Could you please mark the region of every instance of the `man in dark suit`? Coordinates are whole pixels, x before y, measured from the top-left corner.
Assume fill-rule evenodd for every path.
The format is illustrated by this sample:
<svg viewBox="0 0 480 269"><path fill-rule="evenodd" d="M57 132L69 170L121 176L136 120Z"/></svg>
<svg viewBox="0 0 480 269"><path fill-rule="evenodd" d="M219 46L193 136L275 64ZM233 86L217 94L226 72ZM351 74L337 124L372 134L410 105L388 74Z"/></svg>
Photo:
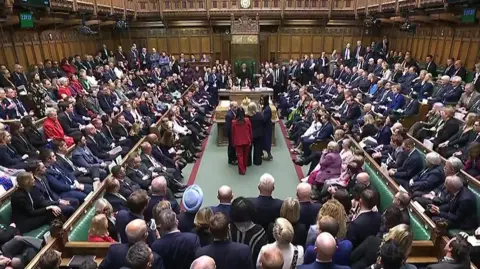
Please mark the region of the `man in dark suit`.
<svg viewBox="0 0 480 269"><path fill-rule="evenodd" d="M435 62L433 60L433 56L431 55L427 55L426 58L426 64L425 69L427 72L428 73L432 74L433 79L434 78L437 77L437 66Z"/></svg>
<svg viewBox="0 0 480 269"><path fill-rule="evenodd" d="M322 141L330 138L333 134L334 129L333 126L330 121L330 116L327 114L321 116L320 120L322 124L322 125L318 131L313 135L309 137L303 137L301 140L303 152L303 155L306 159L306 157L310 156L311 152L310 146L315 142L320 141Z"/></svg>
<svg viewBox="0 0 480 269"><path fill-rule="evenodd" d="M364 56L366 51L364 45L363 47L361 41L357 41L357 45L354 50L353 53L353 55L355 59L354 65L358 65L357 64L359 57L363 57Z"/></svg>
<svg viewBox="0 0 480 269"><path fill-rule="evenodd" d="M444 249L445 255L438 263L429 265L428 264L427 269L459 269L470 268L470 256L471 246L467 239L466 234L459 233L454 237L449 240ZM472 260L474 260L473 256L478 253L474 252L472 256Z"/></svg>
<svg viewBox="0 0 480 269"><path fill-rule="evenodd" d="M298 184L296 191L297 197L300 204L300 217L298 221L299 223L303 223L306 227L310 227L310 225L314 225L316 223L316 219L322 205L322 204L318 203L314 203L311 199L312 189L311 185L305 182Z"/></svg>
<svg viewBox="0 0 480 269"><path fill-rule="evenodd" d="M371 211L376 206L378 198L378 194L374 191L370 189L365 189L361 194L359 203L360 205L360 212L353 221L349 224L346 236L346 239L352 242L353 248L357 247L362 242L369 236L375 236L379 232L380 228L381 221L381 217L380 213Z"/></svg>
<svg viewBox="0 0 480 269"><path fill-rule="evenodd" d="M147 52L147 50L146 48L142 48L142 52L140 54L140 65L142 70L146 69L146 68L150 69L150 64L151 66L150 60L150 56Z"/></svg>
<svg viewBox="0 0 480 269"><path fill-rule="evenodd" d="M466 77L466 70L463 66L462 62L460 60L456 60L454 64L454 70L452 72L452 76L450 77L458 76L464 81Z"/></svg>
<svg viewBox="0 0 480 269"><path fill-rule="evenodd" d="M119 244L113 244L109 247L106 255L103 259L101 263L98 268L101 269L122 268L127 265L126 257L130 246L138 242L147 242L147 235L149 230L145 221L141 219L135 219L128 223L125 228L126 232L127 242ZM164 268L162 259L157 253L153 253L154 261L150 268L157 268L162 269Z"/></svg>
<svg viewBox="0 0 480 269"><path fill-rule="evenodd" d="M121 166L120 165L116 165L111 168L112 177L117 180L118 180L119 184L119 189L118 193L124 197L128 197L135 191L141 189L140 185L139 185L128 178L126 175L125 169Z"/></svg>
<svg viewBox="0 0 480 269"><path fill-rule="evenodd" d="M226 135L228 139L228 147L227 151L228 161L229 164L236 165L237 163L237 159L235 151L235 149L232 143L231 126L232 121L235 117L236 110L238 106L237 102L233 101L230 104L230 108L225 117L225 129Z"/></svg>
<svg viewBox="0 0 480 269"><path fill-rule="evenodd" d="M474 230L478 227L477 214L477 207L475 195L466 187L460 177L456 176L448 176L445 181L445 185L446 189L450 195L450 203L439 206L432 205L428 207L433 220L445 219L448 224L448 229Z"/></svg>
<svg viewBox="0 0 480 269"><path fill-rule="evenodd" d="M26 233L47 224L47 225L51 223L51 221L62 214L61 209L57 206L53 205L43 198L39 191L33 191L35 184L35 180L32 174L27 172L21 172L17 177L18 188L14 192L11 198L12 216L12 222L16 224L17 229L22 233Z"/></svg>
<svg viewBox="0 0 480 269"><path fill-rule="evenodd" d="M335 254L336 257L339 252L337 246L337 242L333 235L328 232L321 232L316 238L315 242L315 246L316 258L314 262L310 264L305 264L297 266L298 269L349 269L349 266L338 265L333 263L333 258ZM367 212L363 214L368 214Z"/></svg>
<svg viewBox="0 0 480 269"><path fill-rule="evenodd" d="M216 268L221 269L227 268L234 269L247 269L254 268L254 264L252 260L252 256L248 245L233 242L228 238L229 230L229 217L221 212L217 212L210 220L210 231L214 238L212 243L201 248L196 251L196 257L200 257L204 255L208 256L214 259Z"/></svg>
<svg viewBox="0 0 480 269"><path fill-rule="evenodd" d="M283 201L272 197L272 194L275 188L275 181L272 175L266 173L261 176L258 186L259 196L254 198L249 198L252 202L255 208L254 223L258 224L263 226L265 230L268 228L269 224L274 222L280 215L280 209L282 205Z"/></svg>
<svg viewBox="0 0 480 269"><path fill-rule="evenodd" d="M352 52L350 48L350 44L349 42L343 50L342 50L341 54L342 60L342 64L345 66L349 67L351 66L353 57Z"/></svg>
<svg viewBox="0 0 480 269"><path fill-rule="evenodd" d="M409 180L411 179L422 171L424 167L424 163L420 154L415 148L414 143L411 139L405 139L402 146L404 154L406 154L405 160L403 162L402 166L388 170L388 174L393 177L394 180L399 184L403 186L409 186Z"/></svg>
<svg viewBox="0 0 480 269"><path fill-rule="evenodd" d="M417 175L413 177L410 181L408 186L404 186L405 189L409 190L413 193L418 193L415 195L412 196L418 196L429 193L443 184L445 176L443 167L441 164L442 160L440 155L435 152L429 152L426 156L426 166L424 170Z"/></svg>
<svg viewBox="0 0 480 269"><path fill-rule="evenodd" d="M214 214L218 212L220 212L224 214L229 218L230 218L230 213L231 203L233 198L233 194L232 189L228 186L224 185L219 188L217 193L217 197L220 203L216 206L212 206L211 208Z"/></svg>
<svg viewBox="0 0 480 269"><path fill-rule="evenodd" d="M38 191L44 199L48 201L50 205L58 206L61 210L63 215L67 217L71 216L79 206L79 200L71 198L61 199L56 193L51 190L47 180L45 176L46 174L46 168L44 164L40 161L36 161L29 164L28 172L30 172L34 175L35 181L35 185L32 191Z"/></svg>
<svg viewBox="0 0 480 269"><path fill-rule="evenodd" d="M439 126L436 130L436 133L432 141L434 148L437 148L439 144L449 140L451 137L457 133L460 127L461 122L455 118L455 109L450 107L445 107L441 113L441 117L442 121Z"/></svg>
<svg viewBox="0 0 480 269"><path fill-rule="evenodd" d="M122 139L128 139L131 126L122 114L117 117L117 119L116 124L113 125L112 130L114 137L119 140Z"/></svg>
<svg viewBox="0 0 480 269"><path fill-rule="evenodd" d="M71 103L65 102L60 102L58 105L60 110L63 111L58 114L58 121L60 122L61 126L64 131L65 135L72 136L72 137L76 135L81 135L81 134L80 130L84 127L73 120L73 115L71 114L73 111L73 106Z"/></svg>
<svg viewBox="0 0 480 269"><path fill-rule="evenodd" d="M165 210L160 212L159 216L155 216L155 221L157 225L157 230L161 233L161 238L155 240L151 246L152 250L162 257L165 269L189 269L191 264L195 258L196 251L200 248L200 241L198 236L193 233L183 233L179 231L177 225L178 221L175 213L171 210Z"/></svg>
<svg viewBox="0 0 480 269"><path fill-rule="evenodd" d="M153 179L151 186L151 192L150 199L148 203L147 208L144 213L145 219L148 221L154 217L153 210L157 205L161 201L169 201L172 209L176 214L180 214L180 207L177 201L173 196L172 192L167 188L167 182L164 176L160 176Z"/></svg>
<svg viewBox="0 0 480 269"><path fill-rule="evenodd" d="M134 182L140 185L144 190L148 190L150 186L152 180L153 174L145 164L141 162L141 157L137 153L133 153L127 158L127 163L126 172L128 177Z"/></svg>
<svg viewBox="0 0 480 269"><path fill-rule="evenodd" d="M342 123L349 122L347 123L352 123L356 122L361 115L361 110L356 101L355 101L353 96L350 96L346 98L347 107L345 109L341 114L340 120Z"/></svg>
<svg viewBox="0 0 480 269"><path fill-rule="evenodd" d="M105 169L109 163L106 162L96 157L87 145L87 141L84 136L80 137L75 137L74 140L76 145L72 153L71 161L67 158L62 158L74 172L78 171L77 173L79 176L88 174L95 180L101 180L105 179L108 173ZM95 145L92 146L95 147Z"/></svg>

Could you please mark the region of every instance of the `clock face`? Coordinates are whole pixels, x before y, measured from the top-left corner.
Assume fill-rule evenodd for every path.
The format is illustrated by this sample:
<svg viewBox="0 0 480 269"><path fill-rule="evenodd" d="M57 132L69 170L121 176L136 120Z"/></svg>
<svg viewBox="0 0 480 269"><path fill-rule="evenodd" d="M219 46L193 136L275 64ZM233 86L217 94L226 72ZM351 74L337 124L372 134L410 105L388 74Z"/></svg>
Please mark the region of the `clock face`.
<svg viewBox="0 0 480 269"><path fill-rule="evenodd" d="M240 2L242 8L249 8L251 3L251 1L249 0L241 0L241 4Z"/></svg>

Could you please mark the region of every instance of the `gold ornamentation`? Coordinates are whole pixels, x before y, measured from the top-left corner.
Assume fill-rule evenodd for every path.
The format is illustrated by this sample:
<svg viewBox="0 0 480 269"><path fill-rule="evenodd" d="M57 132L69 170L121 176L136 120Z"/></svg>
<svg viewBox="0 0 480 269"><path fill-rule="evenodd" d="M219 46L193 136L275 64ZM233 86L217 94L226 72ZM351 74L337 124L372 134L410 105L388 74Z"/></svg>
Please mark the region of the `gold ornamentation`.
<svg viewBox="0 0 480 269"><path fill-rule="evenodd" d="M258 36L256 35L232 35L232 39L231 44L258 44Z"/></svg>

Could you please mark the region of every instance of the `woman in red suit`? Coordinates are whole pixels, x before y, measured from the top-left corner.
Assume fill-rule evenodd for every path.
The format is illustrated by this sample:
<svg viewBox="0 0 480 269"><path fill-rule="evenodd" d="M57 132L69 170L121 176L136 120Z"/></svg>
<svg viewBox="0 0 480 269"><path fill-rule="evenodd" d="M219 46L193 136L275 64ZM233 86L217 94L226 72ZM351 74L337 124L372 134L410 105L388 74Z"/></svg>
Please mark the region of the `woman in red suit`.
<svg viewBox="0 0 480 269"><path fill-rule="evenodd" d="M245 113L243 107L238 107L236 117L232 122L232 142L237 154L239 174L244 175L246 172L246 166L248 161L249 153L249 149L251 145L252 141L252 129L250 121L248 118L245 118Z"/></svg>
<svg viewBox="0 0 480 269"><path fill-rule="evenodd" d="M45 121L44 122L43 126L45 137L48 139L57 139L64 140L69 147L73 145L74 143L73 138L65 135L62 127L58 120L58 117L56 109L52 108L47 108L46 113L47 117Z"/></svg>

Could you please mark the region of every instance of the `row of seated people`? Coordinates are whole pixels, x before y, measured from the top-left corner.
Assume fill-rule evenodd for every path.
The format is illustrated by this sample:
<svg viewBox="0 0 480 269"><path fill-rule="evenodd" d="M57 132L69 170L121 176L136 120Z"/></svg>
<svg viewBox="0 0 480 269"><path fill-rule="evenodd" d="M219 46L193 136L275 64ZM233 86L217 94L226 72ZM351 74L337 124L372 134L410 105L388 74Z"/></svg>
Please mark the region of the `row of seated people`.
<svg viewBox="0 0 480 269"><path fill-rule="evenodd" d="M96 202L96 215L92 220L89 232L89 242L122 242L111 245L99 268L118 268L129 265L128 250L136 243L141 241L149 245L153 254L152 268L189 268L195 258L206 255L214 260L217 268L261 268L262 258L271 247L280 248L286 263L278 268L289 268L304 264L325 263L325 266L341 265L362 268L374 263L384 235L387 241L391 240L399 243L407 238L399 266L406 260L413 236L408 227L410 220L407 208L410 201L408 194L401 192L395 195L392 205L385 211L383 220L377 210L378 194L372 187L367 173L360 172L357 176L357 184L352 190L354 199L350 200L349 192L340 188L332 193L332 199L323 204L313 202L310 198L312 191L311 185L301 182L297 188L297 199L289 198L283 201L272 197L275 181L269 173L262 176L258 186L260 196L253 198L233 197L232 189L227 186L220 187L218 191L219 206L202 207L203 193L200 187L196 185L191 186L184 192L182 202L183 212L179 211L180 206L171 195L165 177L157 177L152 182L151 194L141 190L133 191L120 208L115 209L122 191L128 185L124 179L107 179L106 193L104 198ZM329 260L319 259L318 244L326 240L317 240L317 235L327 233L334 241ZM220 223L222 232L218 231Z"/></svg>

